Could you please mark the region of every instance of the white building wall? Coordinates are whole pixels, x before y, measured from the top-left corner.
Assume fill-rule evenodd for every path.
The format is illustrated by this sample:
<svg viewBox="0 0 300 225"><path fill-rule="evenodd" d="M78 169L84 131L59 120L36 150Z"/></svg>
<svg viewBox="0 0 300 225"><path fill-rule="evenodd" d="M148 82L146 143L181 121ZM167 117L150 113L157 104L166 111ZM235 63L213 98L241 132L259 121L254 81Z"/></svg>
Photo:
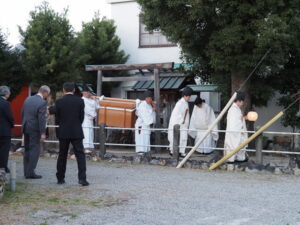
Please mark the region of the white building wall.
<svg viewBox="0 0 300 225"><path fill-rule="evenodd" d="M110 0L109 3L111 3L111 18L114 20L117 27L116 34L120 37L121 41L121 49L125 51L125 53L131 55L127 63L137 64L142 63L153 63L172 62L179 63L182 61L179 59L180 55L180 48L176 46L172 47L141 48L139 48L139 20L140 8L138 4L134 1L123 0Z"/></svg>

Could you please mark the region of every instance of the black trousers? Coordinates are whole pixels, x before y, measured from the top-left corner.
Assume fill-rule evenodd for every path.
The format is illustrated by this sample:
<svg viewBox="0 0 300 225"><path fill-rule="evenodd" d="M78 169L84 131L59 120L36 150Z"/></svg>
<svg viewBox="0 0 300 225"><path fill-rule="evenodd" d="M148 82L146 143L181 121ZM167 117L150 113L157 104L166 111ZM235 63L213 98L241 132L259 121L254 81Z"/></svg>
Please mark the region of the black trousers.
<svg viewBox="0 0 300 225"><path fill-rule="evenodd" d="M59 139L59 154L57 162L57 171L56 176L59 181L63 180L65 177L66 168L68 152L70 143L71 143L74 149L74 153L76 157L78 168L78 179L81 180L86 180L86 160L84 152L83 141L83 139Z"/></svg>
<svg viewBox="0 0 300 225"><path fill-rule="evenodd" d="M0 168L8 168L8 162L9 152L11 145L11 137L7 136L0 136Z"/></svg>
<svg viewBox="0 0 300 225"><path fill-rule="evenodd" d="M25 150L23 159L24 171L24 176L27 177L34 176L35 174L35 170L39 159L40 153L40 140L41 134L38 132L33 132L35 133L26 134L25 132L24 137L24 144Z"/></svg>

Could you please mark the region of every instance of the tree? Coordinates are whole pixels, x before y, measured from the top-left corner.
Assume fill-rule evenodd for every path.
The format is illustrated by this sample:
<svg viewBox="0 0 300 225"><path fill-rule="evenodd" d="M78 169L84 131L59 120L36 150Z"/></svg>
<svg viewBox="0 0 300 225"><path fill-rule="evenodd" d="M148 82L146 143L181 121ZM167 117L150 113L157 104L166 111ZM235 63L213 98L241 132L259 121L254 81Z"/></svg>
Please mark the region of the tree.
<svg viewBox="0 0 300 225"><path fill-rule="evenodd" d="M51 89L55 91L61 90L62 84L66 81L76 81L78 78L78 74L76 71L74 55L73 51L75 42L74 39L74 33L68 20L66 17L67 13L66 9L62 14L57 13L49 7L48 2L44 2L30 13L31 18L29 21L29 25L24 32L20 27L20 32L23 38L22 44L25 48L23 54L26 73L31 77L33 85L38 86L45 84L50 86Z"/></svg>
<svg viewBox="0 0 300 225"><path fill-rule="evenodd" d="M142 9L141 18L149 30L159 29L172 41L179 44L182 49L184 58L196 66L195 71L201 76L210 76L214 82L224 84L224 80L231 88L231 92L237 90L242 82L266 51L271 47L272 49L271 53L264 62L260 69L247 85L244 90L251 94L255 105L265 104L272 95L272 87L267 83L267 79L273 75L278 74L284 69L284 65L288 62L293 44L298 41L299 33L291 32L292 27L299 26L299 5L297 0L284 1L282 0L276 1L272 0L240 1L235 0L221 1L205 1L189 0L185 1L173 0L158 1L156 0L137 0ZM248 100L248 109L252 106L250 97ZM229 87L225 85L224 93ZM291 21L296 24L291 25Z"/></svg>
<svg viewBox="0 0 300 225"><path fill-rule="evenodd" d="M13 50L11 46L7 43L4 34L3 34L0 29L0 85L5 85L10 87L11 89L11 95L10 99L13 99L20 92L22 87L27 84L29 83L29 81L28 77L26 77L21 64L20 52L19 51L15 49Z"/></svg>
<svg viewBox="0 0 300 225"><path fill-rule="evenodd" d="M116 27L113 21L105 18L101 19L100 18L99 14L96 14L92 21L87 23L83 23L82 27L82 31L78 33L77 42L77 57L78 55L77 65L79 66L81 73L81 78L84 82L92 84L96 86L97 77L96 73L86 72L84 66L88 64L121 64L126 62L129 56L126 55L123 50L119 50L120 44L120 39L115 35ZM104 93L107 93L112 84L104 86ZM108 71L105 75L116 75L116 73L112 73Z"/></svg>

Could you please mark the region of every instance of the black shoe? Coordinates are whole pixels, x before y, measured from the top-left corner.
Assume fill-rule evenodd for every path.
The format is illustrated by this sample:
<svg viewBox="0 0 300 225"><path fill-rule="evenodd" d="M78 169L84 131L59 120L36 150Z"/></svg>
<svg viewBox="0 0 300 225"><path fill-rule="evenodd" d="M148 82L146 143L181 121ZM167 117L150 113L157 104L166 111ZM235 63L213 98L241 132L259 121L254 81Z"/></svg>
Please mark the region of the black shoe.
<svg viewBox="0 0 300 225"><path fill-rule="evenodd" d="M40 179L43 177L40 175L35 175L37 174L31 176L27 176L24 178L29 179Z"/></svg>
<svg viewBox="0 0 300 225"><path fill-rule="evenodd" d="M81 184L83 186L89 186L89 182L88 182L85 180L79 180L79 184Z"/></svg>
<svg viewBox="0 0 300 225"><path fill-rule="evenodd" d="M6 166L5 171L6 173L10 173L10 169L7 167Z"/></svg>
<svg viewBox="0 0 300 225"><path fill-rule="evenodd" d="M65 184L65 180L63 179L64 180L59 180L58 179L57 184L61 184L59 185L64 184Z"/></svg>

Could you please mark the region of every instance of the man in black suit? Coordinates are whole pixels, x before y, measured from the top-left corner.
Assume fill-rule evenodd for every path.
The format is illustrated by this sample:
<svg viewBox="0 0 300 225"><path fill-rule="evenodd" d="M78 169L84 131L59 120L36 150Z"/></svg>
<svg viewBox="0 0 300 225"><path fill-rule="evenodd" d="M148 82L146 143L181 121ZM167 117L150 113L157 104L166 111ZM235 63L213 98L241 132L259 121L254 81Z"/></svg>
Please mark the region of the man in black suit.
<svg viewBox="0 0 300 225"><path fill-rule="evenodd" d="M83 186L88 186L89 184L86 179L86 161L84 152L83 141L84 136L83 134L82 125L84 118L84 102L80 97L74 96L75 88L75 84L71 82L67 82L63 84L64 97L56 101L55 106L56 123L59 127L58 131L59 145L59 154L57 162L57 170L56 177L57 175L58 184L64 184L68 151L70 143L73 145L75 155L77 160L78 168L78 175L79 183Z"/></svg>
<svg viewBox="0 0 300 225"><path fill-rule="evenodd" d="M25 100L22 111L22 125L24 136L24 141L25 149L23 161L24 165L24 175L26 179L39 179L43 176L35 174L35 171L38 161L40 153L40 143L44 141L46 137L46 122L47 104L46 100L50 93L50 88L45 85L40 87L38 94L29 97Z"/></svg>
<svg viewBox="0 0 300 225"><path fill-rule="evenodd" d="M7 165L8 163L9 152L11 144L11 130L14 126L14 121L10 106L7 100L10 96L10 89L6 86L0 86L0 168L4 168L6 173L10 172Z"/></svg>

